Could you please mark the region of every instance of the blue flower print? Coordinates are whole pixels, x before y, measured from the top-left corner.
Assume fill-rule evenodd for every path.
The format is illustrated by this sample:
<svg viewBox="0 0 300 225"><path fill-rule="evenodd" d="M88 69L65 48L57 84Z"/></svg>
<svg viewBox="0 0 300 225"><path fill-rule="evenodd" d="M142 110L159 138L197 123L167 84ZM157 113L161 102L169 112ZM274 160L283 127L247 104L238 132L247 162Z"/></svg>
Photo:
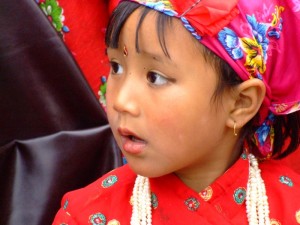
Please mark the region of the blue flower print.
<svg viewBox="0 0 300 225"><path fill-rule="evenodd" d="M280 37L280 35L278 31L274 28L272 29L268 32L268 35L271 37L275 37L277 39L281 38Z"/></svg>
<svg viewBox="0 0 300 225"><path fill-rule="evenodd" d="M266 123L262 123L264 124L260 127L259 128L256 132L260 135L258 135L258 140L261 146L262 145L263 145L266 140L267 137L270 131L270 125L269 127Z"/></svg>
<svg viewBox="0 0 300 225"><path fill-rule="evenodd" d="M194 28L193 28L185 17L182 17L180 18L183 23L184 27L198 40L199 40L203 39L201 37Z"/></svg>
<svg viewBox="0 0 300 225"><path fill-rule="evenodd" d="M235 33L235 32L228 28L225 28L219 32L218 37L219 40L226 50L231 57L236 60L241 59L243 56L243 52L241 47L240 46L239 39Z"/></svg>
<svg viewBox="0 0 300 225"><path fill-rule="evenodd" d="M271 128L270 124L273 124L274 119L274 115L272 114L270 114L266 120L259 128L259 130L258 128L256 132L258 135L258 140L260 145L264 145L265 142L267 138L270 134Z"/></svg>
<svg viewBox="0 0 300 225"><path fill-rule="evenodd" d="M169 16L177 16L178 14L174 10L170 9L168 5L163 2L165 1L161 1L157 2L149 2L141 3L148 7L153 9L157 11L159 11Z"/></svg>
<svg viewBox="0 0 300 225"><path fill-rule="evenodd" d="M268 32L268 36L271 37L275 37L277 39L281 38L280 37L283 26L282 27L283 20L281 16L281 14L284 10L284 7L280 7L276 6L275 11L276 12L272 14L273 16L272 23L271 21L271 26Z"/></svg>
<svg viewBox="0 0 300 225"><path fill-rule="evenodd" d="M263 52L264 59L265 63L267 59L267 51L269 43L269 40L266 35L269 27L267 24L262 23L258 23L254 15L252 16L247 15L247 19L249 23L251 26L253 35L257 42L262 48Z"/></svg>

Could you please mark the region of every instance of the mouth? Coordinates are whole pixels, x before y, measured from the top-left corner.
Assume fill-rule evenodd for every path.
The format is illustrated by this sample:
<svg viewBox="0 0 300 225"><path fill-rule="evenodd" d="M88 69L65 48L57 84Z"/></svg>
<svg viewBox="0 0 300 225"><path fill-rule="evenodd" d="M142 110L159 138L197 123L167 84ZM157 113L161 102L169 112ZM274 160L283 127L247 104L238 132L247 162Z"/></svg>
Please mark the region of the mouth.
<svg viewBox="0 0 300 225"><path fill-rule="evenodd" d="M131 131L127 129L123 128L118 128L118 132L120 135L121 136L125 138L127 138L132 141L135 142L145 142L145 140L144 140L137 135Z"/></svg>
<svg viewBox="0 0 300 225"><path fill-rule="evenodd" d="M118 128L118 132L121 137L122 147L123 150L129 153L133 154L137 154L142 152L145 147L147 142L143 139L131 131L125 128Z"/></svg>

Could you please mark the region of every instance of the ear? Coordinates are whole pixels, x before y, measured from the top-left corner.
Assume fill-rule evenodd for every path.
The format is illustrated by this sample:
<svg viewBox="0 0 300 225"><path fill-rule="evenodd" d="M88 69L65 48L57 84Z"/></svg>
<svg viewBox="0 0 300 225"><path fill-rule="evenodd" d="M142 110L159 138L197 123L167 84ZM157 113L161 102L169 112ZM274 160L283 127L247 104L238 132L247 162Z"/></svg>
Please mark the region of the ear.
<svg viewBox="0 0 300 225"><path fill-rule="evenodd" d="M266 90L264 83L260 79L254 78L245 81L236 87L234 93L235 98L234 103L230 112L230 115L227 121L227 127L233 128L236 122L236 128L238 129L242 128L245 124L253 118L259 110L265 96Z"/></svg>

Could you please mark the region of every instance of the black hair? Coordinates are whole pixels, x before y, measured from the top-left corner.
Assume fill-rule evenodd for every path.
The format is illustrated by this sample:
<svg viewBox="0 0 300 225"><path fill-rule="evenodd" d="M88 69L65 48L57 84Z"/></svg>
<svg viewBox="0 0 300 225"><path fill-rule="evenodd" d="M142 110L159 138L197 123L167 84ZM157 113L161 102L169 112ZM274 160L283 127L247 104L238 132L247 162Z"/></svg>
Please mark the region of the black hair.
<svg viewBox="0 0 300 225"><path fill-rule="evenodd" d="M300 141L300 111L299 111L283 116L275 116L274 123L274 141L273 158L278 159L284 158L293 152L298 148ZM142 8L139 21L136 30L136 42L135 44L137 52L139 52L138 36L139 30L145 18L149 12L153 10L136 3L128 1L122 1L111 15L107 29L105 40L106 46L112 48L118 48L120 33L124 24L129 16L138 8ZM213 96L212 97L213 100L218 100L219 98L225 90L232 90L237 85L243 82L233 69L223 60L210 50L203 45L199 44L201 50L206 61L210 63L215 69L219 76L217 85ZM247 143L254 154L260 156L258 152L257 147L254 143L253 136L254 132L258 129L257 123L259 119L259 113L242 128L239 140L241 146L245 139ZM167 25L172 23L172 17L166 15L162 13L157 12L156 21L157 33L160 44L163 51L166 56L170 58L165 41L165 28Z"/></svg>

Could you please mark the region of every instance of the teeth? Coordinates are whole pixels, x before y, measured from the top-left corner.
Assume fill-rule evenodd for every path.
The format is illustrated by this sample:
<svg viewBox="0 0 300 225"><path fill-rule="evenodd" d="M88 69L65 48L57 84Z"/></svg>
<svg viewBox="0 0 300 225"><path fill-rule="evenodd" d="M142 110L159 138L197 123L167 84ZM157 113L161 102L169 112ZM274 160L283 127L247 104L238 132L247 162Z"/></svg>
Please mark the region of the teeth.
<svg viewBox="0 0 300 225"><path fill-rule="evenodd" d="M132 136L131 135L131 140L134 141L138 141L138 139L136 137Z"/></svg>
<svg viewBox="0 0 300 225"><path fill-rule="evenodd" d="M138 141L143 141L139 139L134 136L130 136L130 138L129 136L130 140L137 142Z"/></svg>

